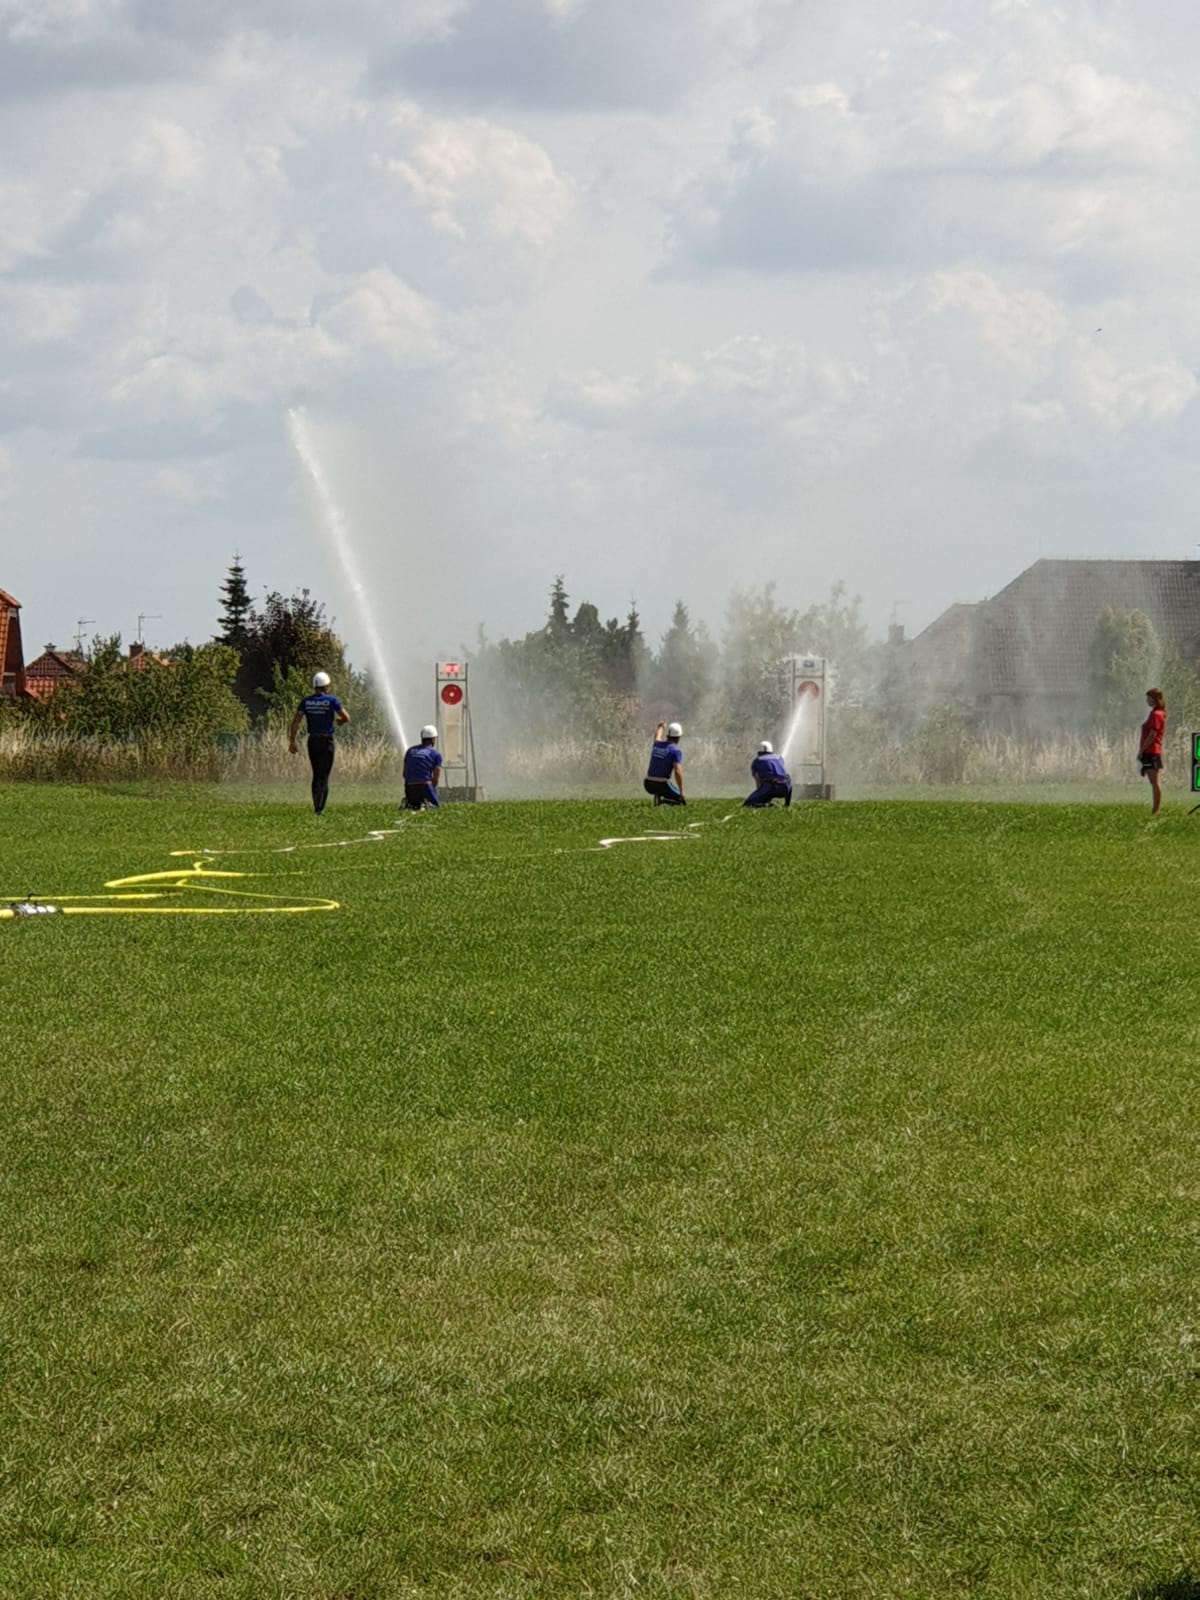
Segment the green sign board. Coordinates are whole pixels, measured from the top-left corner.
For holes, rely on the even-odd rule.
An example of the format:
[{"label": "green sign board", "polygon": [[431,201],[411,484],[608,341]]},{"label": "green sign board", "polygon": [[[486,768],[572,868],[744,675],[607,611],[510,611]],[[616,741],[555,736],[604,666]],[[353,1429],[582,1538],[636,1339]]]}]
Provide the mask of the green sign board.
[{"label": "green sign board", "polygon": [[1200,793],[1200,733],[1194,732],[1191,737],[1192,749],[1191,774],[1191,788],[1193,793]]}]

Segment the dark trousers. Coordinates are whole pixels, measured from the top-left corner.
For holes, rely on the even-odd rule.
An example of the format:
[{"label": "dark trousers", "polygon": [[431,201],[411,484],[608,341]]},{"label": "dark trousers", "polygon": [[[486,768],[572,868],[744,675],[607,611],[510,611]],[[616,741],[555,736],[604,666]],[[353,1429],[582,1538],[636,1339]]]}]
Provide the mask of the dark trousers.
[{"label": "dark trousers", "polygon": [[766,807],[775,799],[784,799],[785,809],[791,805],[793,792],[791,784],[772,780],[762,784],[758,789],[745,800],[744,806],[754,808]]},{"label": "dark trousers", "polygon": [[655,804],[680,805],[687,805],[684,797],[669,779],[654,779],[647,777],[644,781],[644,787],[646,792],[654,797]]},{"label": "dark trousers", "polygon": [[328,800],[329,780],[334,762],[334,740],[332,735],[309,735],[307,741],[307,751],[312,773],[311,789],[314,812],[320,816]]},{"label": "dark trousers", "polygon": [[436,787],[431,783],[406,783],[404,787],[405,792],[404,807],[409,810],[420,810],[425,804],[435,809],[440,808]]}]

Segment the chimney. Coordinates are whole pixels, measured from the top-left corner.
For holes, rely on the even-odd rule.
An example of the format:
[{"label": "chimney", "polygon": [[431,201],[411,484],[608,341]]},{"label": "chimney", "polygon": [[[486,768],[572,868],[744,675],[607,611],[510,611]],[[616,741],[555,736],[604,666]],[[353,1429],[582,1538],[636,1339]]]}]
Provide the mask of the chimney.
[{"label": "chimney", "polygon": [[905,634],[904,625],[899,623],[890,623],[888,629],[887,643],[891,647],[897,647],[905,643]]}]

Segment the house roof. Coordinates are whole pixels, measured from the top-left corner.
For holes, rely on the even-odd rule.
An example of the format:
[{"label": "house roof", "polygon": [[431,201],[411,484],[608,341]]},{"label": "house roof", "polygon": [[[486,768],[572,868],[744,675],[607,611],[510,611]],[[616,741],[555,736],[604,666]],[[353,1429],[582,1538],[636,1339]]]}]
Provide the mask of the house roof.
[{"label": "house roof", "polygon": [[62,679],[74,676],[84,666],[84,657],[73,652],[63,652],[47,649],[33,661],[27,664],[25,669],[26,679]]},{"label": "house roof", "polygon": [[978,687],[984,692],[1019,693],[1060,687],[1074,689],[1087,682],[1089,649],[1100,614],[1107,608],[1144,611],[1164,646],[1194,658],[1200,648],[1200,561],[1133,561],[1039,560],[978,608]]},{"label": "house roof", "polygon": [[174,666],[173,658],[147,649],[143,646],[131,645],[129,655],[125,659],[127,666],[136,671],[144,671],[150,663],[160,666]]},{"label": "house roof", "polygon": [[909,641],[910,648],[919,654],[940,649],[945,642],[957,639],[969,630],[979,608],[979,604],[958,602],[951,605]]},{"label": "house roof", "polygon": [[20,609],[20,602],[5,591],[0,588],[0,602],[8,606]]},{"label": "house roof", "polygon": [[963,687],[973,644],[973,632],[980,607],[976,604],[957,603],[950,606],[907,644],[907,652],[910,669],[933,691],[940,692],[952,686]]}]

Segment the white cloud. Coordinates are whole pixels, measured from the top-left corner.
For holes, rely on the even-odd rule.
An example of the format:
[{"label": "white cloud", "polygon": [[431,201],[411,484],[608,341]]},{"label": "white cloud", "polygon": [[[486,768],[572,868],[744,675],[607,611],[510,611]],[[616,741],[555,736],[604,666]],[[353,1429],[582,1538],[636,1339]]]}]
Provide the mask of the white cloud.
[{"label": "white cloud", "polygon": [[0,25],[11,44],[18,45],[32,41],[51,40],[64,44],[74,44],[94,38],[109,31],[123,20],[129,9],[123,0],[0,0]]},{"label": "white cloud", "polygon": [[1132,430],[1155,428],[1175,420],[1195,396],[1197,385],[1194,373],[1175,360],[1131,366],[1120,364],[1097,342],[1070,341],[1059,351],[1052,387],[1067,414],[1111,436]]},{"label": "white cloud", "polygon": [[865,324],[875,350],[874,391],[888,396],[895,429],[905,432],[928,427],[934,419],[942,434],[974,437],[993,426],[1004,406],[1020,401],[1053,373],[1057,347],[1073,332],[1072,319],[1061,302],[1040,289],[1010,284],[977,270],[958,269],[935,273],[878,294]]},{"label": "white cloud", "polygon": [[831,436],[835,418],[844,424],[862,406],[866,387],[864,374],[846,361],[814,359],[802,348],[777,345],[752,337],[701,352],[697,358],[663,357],[648,373],[616,376],[596,370],[558,377],[551,386],[546,404],[551,415],[590,429],[622,429],[641,438],[649,436],[700,448],[759,448],[781,438],[819,448],[822,459],[832,459],[839,449]]},{"label": "white cloud", "polygon": [[562,108],[669,105],[732,64],[747,62],[770,41],[781,41],[802,9],[792,0],[462,0],[446,23],[430,37],[377,53],[373,78],[378,86],[490,102]]},{"label": "white cloud", "polygon": [[543,148],[514,130],[478,118],[426,120],[410,106],[392,115],[391,126],[405,142],[404,153],[383,157],[384,167],[422,210],[436,233],[473,244],[504,243],[535,257],[550,245],[570,206],[570,192]]},{"label": "white cloud", "polygon": [[119,85],[178,81],[210,69],[214,60],[249,34],[290,47],[297,39],[319,39],[328,56],[364,48],[383,37],[392,46],[438,34],[454,11],[459,0],[405,0],[401,7],[384,0],[342,0],[334,7],[321,0],[177,0],[0,0],[0,84],[11,97],[32,100],[83,90],[102,90]]},{"label": "white cloud", "polygon": [[[0,265],[21,274],[0,285],[0,339],[9,341],[8,383],[23,382],[33,420],[86,419],[90,431],[188,419],[210,432],[232,408],[287,405],[293,393],[357,371],[409,370],[448,358],[442,304],[480,297],[490,307],[535,281],[572,206],[570,189],[536,140],[484,118],[430,117],[410,102],[382,105],[357,98],[352,71],[322,72],[310,47],[284,52],[243,39],[224,79],[179,90],[134,89],[87,111],[88,137],[49,105],[28,111],[13,165],[37,168],[42,181],[8,185],[0,233]],[[74,367],[39,376],[29,351],[52,346]],[[0,386],[0,431],[23,420]]]},{"label": "white cloud", "polygon": [[315,318],[318,329],[340,342],[346,360],[359,367],[385,361],[393,364],[422,363],[436,360],[441,353],[435,314],[428,302],[387,270],[379,269],[366,274],[350,289],[338,297]]},{"label": "white cloud", "polygon": [[398,370],[435,362],[441,354],[433,308],[399,280],[382,268],[321,299],[309,320],[247,323],[224,310],[180,318],[155,314],[152,303],[142,305],[140,321],[130,319],[125,340],[105,350],[92,367],[92,380],[115,421],[152,423],[168,419],[212,430],[233,407],[283,407],[294,394],[354,371],[363,372],[383,365]]},{"label": "white cloud", "polygon": [[1037,289],[1013,286],[976,271],[956,271],[931,275],[877,300],[869,324],[878,357],[877,384],[888,391],[897,433],[936,431],[943,444],[973,453],[986,447],[991,471],[1002,457],[993,441],[1004,440],[1009,470],[1019,474],[1023,455],[1093,460],[1176,425],[1196,394],[1196,376],[1187,364],[1147,335],[1129,306],[1114,302],[1104,311],[1105,325],[1094,327],[1063,303]]},{"label": "white cloud", "polygon": [[[1200,128],[1193,96],[1182,91],[1165,59],[1151,75],[1132,76],[1116,42],[1098,40],[1082,12],[1063,7],[1038,32],[1039,54],[1024,47],[1028,19],[999,10],[974,36],[940,35],[935,49],[902,31],[885,59],[858,60],[839,77],[804,80],[736,119],[723,161],[707,165],[682,187],[668,223],[667,257],[677,270],[880,270],[1027,260],[1090,293],[1138,271],[1152,233],[1194,213],[1191,152]],[[1112,62],[1088,59],[1096,48],[1110,52]]]},{"label": "white cloud", "polygon": [[129,154],[129,169],[132,173],[158,182],[170,189],[186,188],[204,175],[206,152],[204,141],[195,133],[176,122],[160,117],[151,117],[133,140]]},{"label": "white cloud", "polygon": [[0,283],[0,341],[9,341],[16,346],[30,346],[63,344],[85,331],[88,292],[79,286],[50,283]]},{"label": "white cloud", "polygon": [[193,507],[223,500],[226,485],[220,468],[211,463],[185,466],[172,464],[158,468],[154,473],[153,482],[156,491],[164,500],[184,506]]}]

